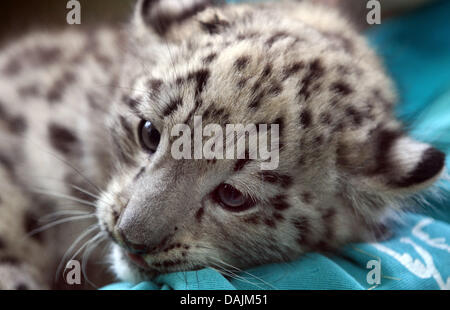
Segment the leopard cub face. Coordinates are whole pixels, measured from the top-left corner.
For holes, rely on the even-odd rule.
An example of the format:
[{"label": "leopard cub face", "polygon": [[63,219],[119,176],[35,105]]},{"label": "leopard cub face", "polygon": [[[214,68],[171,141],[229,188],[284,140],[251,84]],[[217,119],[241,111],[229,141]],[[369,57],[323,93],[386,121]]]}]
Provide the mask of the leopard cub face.
[{"label": "leopard cub face", "polygon": [[[115,149],[117,168],[106,190],[97,203],[100,227],[113,239],[111,258],[114,271],[122,280],[137,281],[162,273],[211,267],[223,270],[291,260],[308,251],[329,251],[347,242],[374,239],[391,212],[400,206],[402,200],[429,186],[439,177],[444,165],[444,155],[428,145],[409,139],[391,113],[395,98],[390,83],[377,59],[359,36],[336,14],[308,4],[282,3],[212,7],[208,1],[138,1],[128,48],[130,52],[123,66],[123,86],[111,112],[110,132]],[[277,126],[279,135],[270,137],[278,147],[275,169],[261,169],[262,158],[239,158],[211,159],[194,156],[196,144],[207,142],[208,136],[192,137],[184,151],[193,158],[174,158],[173,149],[181,149],[172,133],[183,125],[192,132],[211,124],[226,133],[226,124],[258,125]],[[245,154],[251,151],[251,145],[246,143]]]}]

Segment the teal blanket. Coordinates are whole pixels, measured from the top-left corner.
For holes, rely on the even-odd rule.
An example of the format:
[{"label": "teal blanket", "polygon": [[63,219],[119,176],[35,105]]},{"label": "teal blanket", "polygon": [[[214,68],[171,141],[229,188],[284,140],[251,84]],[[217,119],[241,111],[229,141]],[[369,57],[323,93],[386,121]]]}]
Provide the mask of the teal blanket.
[{"label": "teal blanket", "polygon": [[[294,262],[262,266],[241,272],[236,272],[236,279],[230,279],[213,270],[207,269],[198,271],[174,273],[160,276],[152,282],[145,282],[134,285],[126,283],[112,284],[102,289],[164,290],[169,289],[369,289],[450,289],[450,196],[450,183],[441,184],[447,194],[439,199],[430,197],[431,206],[424,206],[422,212],[415,214],[406,214],[404,223],[396,229],[393,238],[382,243],[370,244],[366,243],[349,245],[336,255],[329,257],[314,253],[308,254]],[[421,10],[384,23],[368,32],[367,36],[383,58],[388,69],[396,82],[401,99],[396,113],[406,122],[413,136],[421,140],[430,142],[450,155],[450,1],[443,0]],[[450,168],[450,160],[447,160],[447,168]]]}]

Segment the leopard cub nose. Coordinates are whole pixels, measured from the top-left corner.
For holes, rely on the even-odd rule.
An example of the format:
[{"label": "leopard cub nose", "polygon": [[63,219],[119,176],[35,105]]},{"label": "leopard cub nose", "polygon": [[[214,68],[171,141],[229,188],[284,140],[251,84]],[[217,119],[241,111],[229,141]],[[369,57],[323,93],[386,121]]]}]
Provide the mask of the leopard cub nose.
[{"label": "leopard cub nose", "polygon": [[160,197],[152,198],[135,195],[128,203],[126,207],[122,209],[119,217],[114,226],[114,230],[121,245],[132,251],[150,254],[155,254],[160,251],[172,240],[173,236],[171,231],[169,232],[168,227],[172,227],[176,222],[175,216],[162,216],[161,211],[168,212],[168,208],[164,208],[155,202],[164,200]]},{"label": "leopard cub nose", "polygon": [[120,240],[123,246],[129,251],[135,254],[142,254],[148,252],[148,248],[145,244],[141,244],[130,241],[127,237],[123,230],[119,225],[116,230],[119,236],[120,236]]}]

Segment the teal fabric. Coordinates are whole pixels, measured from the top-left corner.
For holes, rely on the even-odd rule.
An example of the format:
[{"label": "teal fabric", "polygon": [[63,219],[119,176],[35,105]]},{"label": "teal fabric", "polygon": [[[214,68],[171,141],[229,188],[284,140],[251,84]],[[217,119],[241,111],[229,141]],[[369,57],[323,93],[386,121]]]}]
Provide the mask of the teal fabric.
[{"label": "teal fabric", "polygon": [[[102,289],[162,290],[173,289],[223,289],[227,290],[240,289],[450,289],[450,190],[449,182],[440,185],[443,189],[443,198],[430,198],[431,206],[423,206],[423,212],[406,214],[403,225],[397,227],[394,237],[387,241],[375,244],[355,244],[347,246],[337,255],[328,257],[314,253],[308,254],[295,262],[262,266],[241,272],[237,272],[234,279],[226,278],[214,270],[208,269],[191,272],[181,272],[160,276],[152,282],[145,282],[134,285],[123,283],[112,284]],[[408,125],[412,135],[421,140],[432,143],[449,154],[450,150],[450,1],[443,0],[403,17],[388,21],[366,34],[384,60],[399,89],[400,101],[397,113]],[[380,285],[366,280],[370,271],[375,271],[374,267],[367,268],[367,263],[372,260],[379,262],[381,270]],[[446,163],[450,169],[450,159]]]}]

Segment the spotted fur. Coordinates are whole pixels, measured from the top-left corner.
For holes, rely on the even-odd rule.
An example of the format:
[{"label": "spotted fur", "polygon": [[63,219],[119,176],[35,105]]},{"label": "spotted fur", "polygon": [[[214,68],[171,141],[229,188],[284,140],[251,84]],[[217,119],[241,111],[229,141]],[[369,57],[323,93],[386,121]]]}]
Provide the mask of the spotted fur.
[{"label": "spotted fur", "polygon": [[[46,268],[52,270],[67,247],[67,235],[75,235],[87,227],[82,225],[46,232],[19,245],[18,240],[35,227],[41,214],[60,209],[68,195],[79,209],[81,200],[95,206],[100,236],[110,243],[110,262],[115,275],[121,279],[134,282],[163,273],[211,266],[220,269],[230,265],[242,268],[267,263],[292,260],[309,251],[330,251],[348,242],[374,240],[392,214],[401,210],[402,201],[433,184],[440,176],[444,166],[444,155],[432,147],[409,138],[391,112],[397,98],[378,58],[364,40],[338,13],[309,2],[286,1],[257,4],[218,5],[206,0],[139,0],[130,26],[123,32],[113,29],[102,29],[88,34],[71,31],[54,35],[36,34],[3,49],[0,59],[0,139],[0,212],[8,216],[0,216],[0,275],[8,273],[0,287],[23,288],[24,280],[29,287],[51,285]],[[202,116],[204,124],[278,124],[280,129],[280,158],[277,170],[261,171],[258,159],[214,160],[175,160],[170,153],[172,142],[169,133],[176,124],[194,125],[194,116]],[[234,186],[251,200],[252,207],[241,212],[229,212],[211,195],[222,182]],[[137,129],[142,120],[150,120],[162,135],[156,154],[150,155],[141,148]],[[44,252],[50,254],[35,261],[26,258]],[[36,193],[35,188],[43,188],[51,196]]]}]

